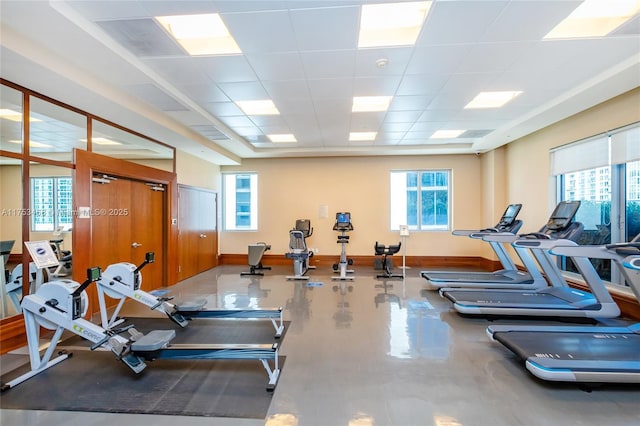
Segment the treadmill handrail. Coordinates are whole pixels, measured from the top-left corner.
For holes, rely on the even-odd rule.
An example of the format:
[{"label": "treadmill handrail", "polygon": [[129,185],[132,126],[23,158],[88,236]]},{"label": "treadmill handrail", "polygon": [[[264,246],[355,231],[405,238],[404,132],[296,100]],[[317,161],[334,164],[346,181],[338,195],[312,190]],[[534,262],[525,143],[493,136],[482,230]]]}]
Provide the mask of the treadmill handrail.
[{"label": "treadmill handrail", "polygon": [[456,230],[452,231],[452,235],[457,236],[469,236],[472,234],[481,231],[476,229],[477,230]]},{"label": "treadmill handrail", "polygon": [[514,241],[519,238],[516,234],[505,232],[501,232],[499,233],[478,233],[479,237],[483,240],[487,242],[491,242],[510,243]]},{"label": "treadmill handrail", "polygon": [[[515,247],[521,247],[551,250],[556,247],[561,246],[565,247],[574,246],[578,246],[578,244],[572,240],[560,239],[544,239],[540,240],[536,239],[517,239],[511,244]],[[555,254],[552,250],[551,254]]]},{"label": "treadmill handrail", "polygon": [[[640,274],[636,271],[640,269],[632,267],[631,263],[638,262],[630,258],[640,258],[638,255],[627,256],[626,253],[621,253],[614,248],[616,247],[608,248],[610,245],[598,246],[588,245],[569,247],[564,245],[557,246],[550,251],[551,254],[571,257],[574,262],[591,258],[611,260],[617,265],[620,272],[640,303]],[[601,278],[598,276],[592,280],[598,280],[602,283],[602,287],[606,288]]]}]

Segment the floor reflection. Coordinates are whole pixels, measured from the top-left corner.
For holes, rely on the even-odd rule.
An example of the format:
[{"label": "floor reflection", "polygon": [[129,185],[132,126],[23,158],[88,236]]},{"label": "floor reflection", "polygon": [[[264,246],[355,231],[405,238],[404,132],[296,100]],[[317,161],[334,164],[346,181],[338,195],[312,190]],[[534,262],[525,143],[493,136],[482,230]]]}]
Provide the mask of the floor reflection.
[{"label": "floor reflection", "polygon": [[440,313],[426,300],[409,299],[405,302],[406,310],[398,304],[389,304],[389,355],[396,358],[405,358],[414,359],[419,358],[438,359],[442,360],[449,358],[450,348],[450,326],[440,319]]}]

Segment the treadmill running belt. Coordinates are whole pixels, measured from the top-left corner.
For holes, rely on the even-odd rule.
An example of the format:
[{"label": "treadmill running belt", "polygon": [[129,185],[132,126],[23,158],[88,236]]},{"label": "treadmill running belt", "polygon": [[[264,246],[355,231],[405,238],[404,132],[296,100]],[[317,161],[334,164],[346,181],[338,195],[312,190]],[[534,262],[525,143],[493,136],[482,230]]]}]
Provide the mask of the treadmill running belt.
[{"label": "treadmill running belt", "polygon": [[511,332],[498,332],[494,334],[494,338],[524,360],[531,357],[556,359],[560,360],[589,361],[619,361],[640,362],[640,335],[632,333],[624,334],[586,333],[541,332],[529,331],[513,331]]},{"label": "treadmill running belt", "polygon": [[512,282],[516,281],[524,283],[531,282],[533,281],[527,273],[518,273],[516,280],[512,275],[506,275],[497,273],[485,272],[461,272],[459,273],[443,273],[423,274],[423,277],[429,280],[435,281],[456,282]]},{"label": "treadmill running belt", "polygon": [[[543,305],[547,306],[552,304],[555,308],[564,309],[578,309],[565,300],[548,293],[524,292],[511,291],[497,292],[491,292],[483,290],[473,291],[459,291],[454,290],[443,292],[444,296],[453,302],[463,305],[471,304],[480,306],[505,307],[528,307],[535,308]],[[583,305],[580,309],[586,309],[591,308]],[[599,304],[593,304],[599,307]]]}]

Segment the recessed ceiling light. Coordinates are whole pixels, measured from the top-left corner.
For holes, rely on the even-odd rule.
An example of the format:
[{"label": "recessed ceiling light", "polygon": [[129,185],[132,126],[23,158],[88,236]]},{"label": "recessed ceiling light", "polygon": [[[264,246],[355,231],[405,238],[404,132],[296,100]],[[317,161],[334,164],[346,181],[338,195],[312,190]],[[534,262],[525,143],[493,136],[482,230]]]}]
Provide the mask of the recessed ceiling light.
[{"label": "recessed ceiling light", "polygon": [[358,48],[363,48],[397,46],[413,45],[416,41],[431,5],[431,1],[421,1],[419,2],[387,3],[383,4],[371,4],[363,5],[361,9],[360,30],[358,44]]},{"label": "recessed ceiling light", "polygon": [[363,96],[361,97],[354,97],[353,99],[352,112],[368,112],[385,111],[387,110],[392,99],[392,96]]},{"label": "recessed ceiling light", "polygon": [[351,132],[349,135],[349,141],[370,141],[375,140],[376,136],[377,136],[377,132]]},{"label": "recessed ceiling light", "polygon": [[605,36],[628,20],[640,11],[640,2],[637,0],[586,0],[579,5],[569,16],[562,21],[543,38],[548,39],[591,37],[596,37]]},{"label": "recessed ceiling light", "polygon": [[215,13],[213,14],[163,16],[155,18],[165,29],[189,54],[194,56],[205,55],[221,55],[238,54],[242,53],[240,49],[226,27],[219,14]]},{"label": "recessed ceiling light", "polygon": [[499,91],[495,92],[481,92],[470,102],[464,107],[465,109],[482,108],[497,108],[504,105],[522,93],[521,91]]},{"label": "recessed ceiling light", "polygon": [[464,130],[438,130],[432,134],[430,138],[435,139],[443,139],[456,138],[463,133],[464,133]]},{"label": "recessed ceiling light", "polygon": [[271,134],[266,136],[274,143],[291,143],[298,142],[293,134]]},{"label": "recessed ceiling light", "polygon": [[236,104],[247,115],[279,115],[280,113],[271,100],[253,100],[251,101],[237,101]]}]

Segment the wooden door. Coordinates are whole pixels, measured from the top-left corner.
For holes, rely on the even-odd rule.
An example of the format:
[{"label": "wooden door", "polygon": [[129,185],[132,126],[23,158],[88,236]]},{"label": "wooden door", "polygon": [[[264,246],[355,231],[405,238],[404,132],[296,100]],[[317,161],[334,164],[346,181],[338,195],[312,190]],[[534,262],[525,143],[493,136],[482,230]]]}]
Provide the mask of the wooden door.
[{"label": "wooden door", "polygon": [[[130,209],[131,195],[131,181],[124,179],[105,179],[104,180],[92,183],[91,206],[91,267],[99,266],[104,271],[109,265],[120,262],[130,262],[130,251],[128,247],[131,241],[131,216],[127,214],[113,214],[115,209]],[[91,306],[97,306],[97,296],[94,288],[90,288],[89,294]]]},{"label": "wooden door", "polygon": [[144,261],[147,252],[155,252],[155,262],[145,266],[141,272],[143,277],[142,287],[146,292],[164,286],[164,245],[163,224],[166,216],[164,210],[164,186],[137,181],[131,181],[131,200],[130,204],[131,226],[131,239],[129,243],[129,262],[139,265]]},{"label": "wooden door", "polygon": [[199,236],[198,269],[199,273],[217,266],[217,231],[216,227],[217,207],[217,194],[212,192],[204,191],[199,191],[199,200],[197,213],[199,226]]},{"label": "wooden door", "polygon": [[198,212],[197,205],[198,192],[194,189],[189,187],[180,186],[178,198],[179,222],[178,247],[179,255],[178,279],[183,280],[196,274],[198,270],[199,232],[197,216]]},{"label": "wooden door", "polygon": [[106,179],[106,183],[92,183],[92,223],[91,227],[92,249],[91,257],[93,266],[100,266],[103,270],[110,264],[124,262],[140,265],[145,260],[145,254],[150,251],[155,252],[155,262],[144,267],[142,271],[144,289],[148,291],[164,286],[165,275],[163,222],[166,216],[164,209],[164,191],[153,190],[153,187],[143,182],[122,178]]},{"label": "wooden door", "polygon": [[218,239],[217,230],[217,194],[213,191],[185,186],[179,186],[178,190],[179,196],[179,223],[178,250],[179,266],[178,279],[182,280],[217,266]]}]

